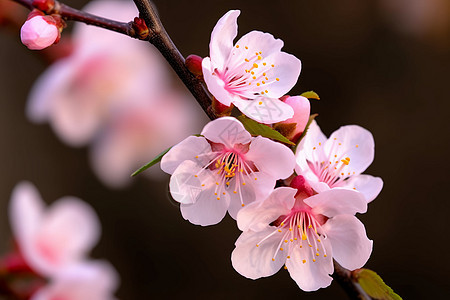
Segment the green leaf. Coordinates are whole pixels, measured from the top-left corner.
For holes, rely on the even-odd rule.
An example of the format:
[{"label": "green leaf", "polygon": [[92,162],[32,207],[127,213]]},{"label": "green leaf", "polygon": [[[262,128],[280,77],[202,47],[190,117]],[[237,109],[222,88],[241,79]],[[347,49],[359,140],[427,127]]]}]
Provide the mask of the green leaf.
[{"label": "green leaf", "polygon": [[152,160],[134,172],[131,176],[133,177],[137,175],[151,167],[157,163],[161,161],[162,157],[173,147],[169,147],[169,148],[165,150],[162,152]]},{"label": "green leaf", "polygon": [[237,118],[244,126],[247,131],[251,134],[256,136],[259,135],[284,143],[291,145],[296,145],[277,131],[268,126],[259,123],[243,115],[242,115],[237,117]]},{"label": "green leaf", "polygon": [[360,269],[353,272],[353,275],[363,290],[371,297],[378,300],[402,300],[402,298],[392,290],[389,286],[385,284],[381,277],[375,272],[371,270],[367,269]]},{"label": "green leaf", "polygon": [[300,95],[309,99],[313,99],[320,100],[320,98],[318,94],[316,92],[312,91],[308,91],[303,93]]},{"label": "green leaf", "polygon": [[301,135],[294,149],[294,153],[295,153],[298,146],[307,133],[308,129],[312,122],[318,115],[317,113],[315,114],[310,115],[309,119],[305,127],[305,129]]}]

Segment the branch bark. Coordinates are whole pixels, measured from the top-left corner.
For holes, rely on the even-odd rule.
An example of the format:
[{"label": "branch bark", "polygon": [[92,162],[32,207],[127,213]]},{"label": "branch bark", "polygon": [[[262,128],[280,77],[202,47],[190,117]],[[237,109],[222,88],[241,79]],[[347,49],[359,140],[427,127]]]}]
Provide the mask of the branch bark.
[{"label": "branch bark", "polygon": [[359,300],[371,300],[372,298],[366,294],[359,284],[353,281],[350,271],[340,266],[337,262],[333,260],[334,266],[334,272],[332,276],[340,285],[346,292],[350,299]]}]

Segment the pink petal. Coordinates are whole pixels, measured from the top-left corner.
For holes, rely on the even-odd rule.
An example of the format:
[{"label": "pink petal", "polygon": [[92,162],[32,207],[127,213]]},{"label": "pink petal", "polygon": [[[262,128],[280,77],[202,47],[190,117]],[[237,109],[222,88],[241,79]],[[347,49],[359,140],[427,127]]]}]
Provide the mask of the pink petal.
[{"label": "pink petal", "polygon": [[333,217],[342,214],[347,214],[354,215],[357,213],[365,213],[367,210],[367,203],[363,194],[356,191],[343,188],[333,188],[333,189],[319,193],[304,200],[304,202],[310,206],[315,214],[322,214],[328,217]]},{"label": "pink petal", "polygon": [[300,96],[292,96],[294,97],[289,97],[283,102],[293,108],[294,113],[293,117],[279,123],[296,123],[296,128],[294,134],[294,136],[303,132],[307,123],[309,119],[310,111],[310,103],[308,99],[304,97]]},{"label": "pink petal", "polygon": [[204,80],[210,93],[221,103],[227,106],[230,106],[233,100],[240,97],[234,95],[226,90],[225,86],[225,82],[220,78],[219,78],[215,72],[215,68],[211,65],[211,61],[209,57],[207,57],[202,60],[202,68]]},{"label": "pink petal", "polygon": [[31,300],[67,299],[68,300],[83,300],[87,299],[96,300],[109,300],[114,299],[113,295],[119,284],[119,279],[117,273],[109,263],[102,261],[95,261],[91,262],[85,262],[67,268],[46,286],[40,289],[32,296]]},{"label": "pink petal", "polygon": [[161,169],[165,172],[169,174],[173,174],[176,168],[182,163],[187,160],[195,162],[200,166],[206,165],[213,157],[213,156],[210,144],[202,137],[190,136],[184,140],[170,149],[169,152],[164,155],[161,161]]},{"label": "pink petal", "polygon": [[[200,193],[195,203],[193,204],[181,204],[180,207],[183,218],[187,220],[193,224],[198,225],[205,226],[214,225],[218,223],[225,217],[229,204],[229,197],[226,195],[221,195],[220,200],[217,200],[218,195],[215,195],[215,191],[214,187],[210,187],[210,188]],[[217,194],[221,193],[219,191]]]},{"label": "pink petal", "polygon": [[77,198],[71,197],[65,197],[52,204],[45,214],[39,227],[33,239],[33,244],[30,244],[30,249],[25,253],[31,265],[42,274],[51,275],[55,274],[65,267],[81,260],[92,248],[98,242],[100,235],[100,226],[97,215],[91,207]]},{"label": "pink petal", "polygon": [[212,32],[211,37],[210,46],[209,44],[210,51],[210,55],[213,66],[221,71],[227,60],[230,54],[233,47],[233,41],[237,34],[237,19],[240,13],[240,10],[231,10],[219,19]]},{"label": "pink petal", "polygon": [[270,124],[275,123],[291,118],[294,114],[292,107],[278,99],[263,97],[258,97],[252,100],[236,99],[232,102],[239,108],[240,111],[248,117],[258,122],[265,124]]},{"label": "pink petal", "polygon": [[378,177],[374,177],[370,175],[361,174],[362,175],[351,176],[345,183],[345,187],[350,188],[354,188],[363,194],[368,202],[373,201],[378,195],[381,191],[383,187],[383,183],[382,179]]},{"label": "pink petal", "polygon": [[[324,240],[322,242],[328,255],[325,258],[322,252],[318,257],[317,255],[308,249],[296,247],[293,250],[290,255],[290,259],[287,258],[286,265],[290,275],[302,290],[307,291],[313,291],[329,286],[332,281],[331,275],[334,270],[332,260],[333,254],[331,250],[330,243]],[[313,259],[317,260],[314,263]]]},{"label": "pink petal", "polygon": [[280,235],[276,234],[273,235],[261,242],[265,238],[277,230],[275,227],[267,227],[260,232],[244,231],[235,243],[236,247],[232,253],[231,258],[232,264],[235,270],[241,275],[251,279],[256,279],[262,277],[267,277],[273,275],[282,267],[286,260],[287,251],[279,251],[279,244],[281,240]]},{"label": "pink petal", "polygon": [[210,122],[209,122],[204,128],[201,134],[207,139],[211,141],[216,143],[220,143],[224,145],[229,149],[233,149],[234,145],[239,144],[245,144],[249,143],[251,139],[251,135],[247,132],[242,124],[236,119],[232,117],[223,117]]},{"label": "pink petal", "polygon": [[9,213],[11,228],[22,252],[26,252],[30,251],[30,241],[35,235],[44,217],[45,205],[37,189],[30,182],[20,182],[14,189],[11,197],[11,201],[9,207]]},{"label": "pink petal", "polygon": [[[233,219],[237,218],[238,211],[242,209],[243,205],[245,206],[255,201],[261,201],[267,198],[273,190],[275,186],[276,180],[271,176],[265,173],[258,172],[254,172],[247,176],[243,176],[239,173],[242,177],[239,183],[235,180],[231,183],[227,192],[230,197],[230,206],[228,210],[229,214]],[[242,184],[243,180],[246,184],[244,185]]]},{"label": "pink petal", "polygon": [[58,37],[59,33],[58,29],[54,23],[50,23],[45,19],[49,19],[54,22],[53,18],[48,16],[45,18],[42,16],[36,16],[27,20],[23,25],[21,29],[21,40],[23,44],[32,50],[40,50],[48,47],[52,45]]},{"label": "pink petal", "polygon": [[249,151],[245,154],[246,160],[252,161],[255,164],[259,171],[268,173],[276,179],[284,179],[292,175],[295,164],[295,157],[292,151],[287,147],[277,142],[271,141],[270,139],[258,136],[251,142]]},{"label": "pink petal", "polygon": [[260,231],[262,230],[279,217],[283,215],[287,215],[291,210],[295,201],[294,197],[297,191],[296,189],[285,187],[275,188],[268,198],[260,201],[254,202],[241,209],[237,215],[237,220],[238,228],[243,231],[251,230],[254,231]]},{"label": "pink petal", "polygon": [[356,125],[348,125],[340,128],[331,135],[325,145],[325,152],[331,156],[337,155],[338,160],[348,157],[350,158],[349,164],[343,170],[344,174],[348,172],[352,174],[354,172],[358,174],[362,173],[372,162],[374,158],[374,140],[372,135],[368,130]]},{"label": "pink petal", "polygon": [[313,162],[317,162],[328,161],[328,159],[324,152],[324,145],[327,140],[326,136],[322,132],[320,128],[314,120],[310,125],[305,136],[302,140],[297,148],[296,156],[296,160],[297,164],[295,169],[296,173],[305,177],[310,181],[319,181],[318,177],[315,174],[311,169],[307,161]]},{"label": "pink petal", "polygon": [[340,265],[349,270],[354,270],[363,266],[368,260],[371,254],[373,246],[373,241],[368,239],[364,226],[356,217],[349,215],[339,215],[328,220],[322,227],[333,248],[333,256]]},{"label": "pink petal", "polygon": [[258,71],[261,73],[266,73],[265,77],[269,78],[264,85],[261,79],[259,88],[256,84],[251,84],[257,93],[264,91],[264,96],[271,98],[280,98],[291,90],[297,82],[301,69],[301,63],[299,59],[292,55],[284,52],[278,52],[272,54],[269,56],[262,59],[262,63],[259,64]]}]

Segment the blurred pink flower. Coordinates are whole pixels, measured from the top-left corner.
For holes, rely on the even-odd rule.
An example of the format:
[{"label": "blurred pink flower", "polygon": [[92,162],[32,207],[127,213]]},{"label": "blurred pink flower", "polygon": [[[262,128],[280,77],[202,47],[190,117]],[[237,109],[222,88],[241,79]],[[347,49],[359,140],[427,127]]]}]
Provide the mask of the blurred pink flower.
[{"label": "blurred pink flower", "polygon": [[243,206],[256,200],[266,198],[274,188],[276,180],[287,178],[292,174],[295,163],[295,157],[289,148],[281,144],[260,136],[252,137],[237,119],[230,117],[223,117],[207,123],[202,132],[201,137],[191,136],[174,146],[163,158],[161,162],[162,170],[172,175],[170,181],[170,192],[174,199],[181,203],[181,211],[184,218],[195,224],[204,226],[216,224],[221,221],[227,212],[234,218]]},{"label": "blurred pink flower", "polygon": [[[78,289],[78,284],[83,285],[76,280],[95,280],[95,282],[104,282],[104,286],[98,285],[99,293],[104,294],[111,294],[117,288],[118,278],[114,269],[105,262],[89,261],[87,256],[89,252],[98,241],[100,237],[100,226],[97,215],[89,205],[74,197],[65,197],[60,199],[47,208],[36,189],[31,183],[23,182],[16,186],[12,195],[9,211],[11,226],[20,251],[28,265],[37,273],[50,280],[50,284],[42,292],[58,290],[65,291],[64,285],[74,291]],[[85,298],[71,298],[67,295],[67,299],[87,299]],[[89,298],[93,299],[107,299],[105,298]],[[35,298],[39,299],[50,299],[48,298]],[[89,275],[90,279],[85,278]]]},{"label": "blurred pink flower", "polygon": [[[163,59],[156,50],[147,43],[135,40],[117,33],[79,23],[74,26],[73,38],[74,50],[71,55],[58,61],[48,68],[35,83],[29,98],[27,113],[30,119],[36,122],[43,122],[48,121],[61,139],[72,146],[80,146],[84,145],[93,139],[118,104],[127,103],[143,98],[151,101],[160,90],[168,88],[168,75],[163,63]],[[117,20],[129,21],[139,13],[132,2],[114,1],[94,1],[87,5],[84,10],[91,13],[113,18]]]},{"label": "blurred pink flower", "polygon": [[233,47],[233,41],[237,34],[237,18],[240,14],[240,10],[231,10],[221,17],[212,31],[210,45],[210,57],[204,58],[202,62],[204,79],[209,90],[219,102],[227,106],[234,104],[247,116],[259,122],[268,124],[285,120],[293,116],[293,111],[291,107],[278,99],[286,93],[296,84],[301,68],[301,61],[294,56],[281,51],[284,42],[274,38],[271,34],[258,31],[253,31],[244,35]]},{"label": "blurred pink flower", "polygon": [[361,193],[350,190],[339,188],[328,190],[314,195],[301,175],[293,179],[293,188],[285,187],[276,188],[266,200],[252,203],[242,209],[238,214],[237,221],[239,229],[243,232],[236,242],[236,247],[232,254],[232,263],[237,272],[248,278],[255,279],[273,275],[285,264],[287,269],[300,288],[306,291],[312,291],[329,286],[332,280],[330,276],[333,272],[333,258],[345,268],[352,270],[362,267],[367,261],[372,251],[372,241],[367,238],[364,226],[354,215],[358,212],[362,213],[367,210],[367,203]]},{"label": "blurred pink flower", "polygon": [[27,20],[23,25],[21,29],[21,40],[23,44],[32,50],[40,50],[48,47],[52,45],[57,39],[59,35],[59,31],[57,27],[54,19],[50,16],[34,16]]},{"label": "blurred pink flower", "polygon": [[[154,103],[147,101],[134,102],[126,105],[124,109],[117,109],[110,121],[101,133],[98,139],[94,141],[91,150],[91,164],[95,172],[104,183],[111,187],[122,187],[128,184],[131,180],[130,174],[166,149],[198,131],[193,124],[192,116],[200,114],[194,106],[194,102],[188,97],[176,92],[165,91],[161,96],[161,101]],[[160,169],[155,167],[144,172],[154,180],[164,174]]]},{"label": "blurred pink flower", "polygon": [[37,291],[31,298],[31,300],[48,300],[53,299],[76,300],[110,300],[115,299],[112,292],[118,287],[118,277],[115,270],[109,263],[95,261],[76,265],[66,269],[48,284]]},{"label": "blurred pink flower", "polygon": [[300,144],[296,155],[297,159],[296,173],[305,177],[316,191],[320,191],[324,189],[339,187],[354,189],[364,194],[365,198],[369,202],[375,199],[380,192],[383,186],[383,182],[381,178],[360,173],[365,171],[373,161],[374,157],[374,140],[372,135],[368,130],[356,125],[349,125],[341,127],[328,138],[324,135],[315,121],[313,121],[310,126],[307,133]]}]

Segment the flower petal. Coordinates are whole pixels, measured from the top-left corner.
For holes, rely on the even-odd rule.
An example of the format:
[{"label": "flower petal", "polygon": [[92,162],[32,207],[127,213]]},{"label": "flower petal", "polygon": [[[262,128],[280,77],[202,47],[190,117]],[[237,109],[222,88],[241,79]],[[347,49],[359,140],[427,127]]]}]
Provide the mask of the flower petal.
[{"label": "flower petal", "polygon": [[236,119],[232,117],[223,117],[210,122],[209,122],[204,128],[201,134],[206,138],[211,141],[216,143],[220,143],[231,149],[238,143],[243,144],[249,143],[251,139],[251,135],[245,129],[241,122]]},{"label": "flower petal", "polygon": [[323,161],[328,161],[327,157],[324,152],[324,145],[327,140],[326,136],[322,132],[320,128],[315,120],[313,120],[309,127],[305,136],[302,140],[297,148],[296,155],[296,164],[295,170],[297,174],[302,175],[310,181],[319,181],[318,177],[315,175],[307,161],[314,163],[319,163]]},{"label": "flower petal", "polygon": [[100,261],[90,261],[81,263],[67,268],[48,284],[32,295],[31,300],[66,299],[78,300],[85,299],[102,300],[113,299],[113,293],[118,288],[119,280],[117,273],[114,269],[108,262]]},{"label": "flower petal", "polygon": [[[267,227],[260,232],[244,231],[235,243],[236,247],[232,253],[231,259],[234,269],[241,275],[251,279],[270,276],[276,273],[282,267],[286,260],[287,251],[279,251],[279,246],[281,239],[279,234],[270,235],[278,230],[274,227]],[[266,240],[266,236],[270,236]],[[261,242],[264,238],[265,240]]]},{"label": "flower petal", "polygon": [[[284,43],[281,39],[275,39],[272,34],[259,31],[251,31],[240,38],[236,44],[245,49],[243,52],[247,51],[252,54],[258,52],[262,57],[266,57],[274,53],[280,52],[282,47],[283,47]],[[244,48],[247,47],[248,49]]]},{"label": "flower petal", "polygon": [[368,130],[356,125],[348,125],[340,128],[333,133],[325,144],[325,153],[327,153],[329,157],[336,155],[338,161],[347,157],[350,158],[349,164],[343,170],[344,173],[351,173],[360,174],[371,164],[374,158],[374,140],[372,135]]},{"label": "flower petal", "polygon": [[[198,225],[205,226],[214,225],[220,222],[225,216],[228,209],[229,203],[229,196],[221,194],[221,192],[221,190],[216,191],[214,187],[210,187],[209,189],[203,191],[199,194],[197,199],[195,203],[191,204],[181,204],[180,207],[183,218],[187,220],[193,224]],[[219,193],[221,195],[219,200],[217,200]],[[218,195],[215,195],[216,192]]]},{"label": "flower petal", "polygon": [[237,19],[240,13],[240,10],[230,10],[223,16],[219,19],[213,30],[211,34],[211,38],[209,46],[212,65],[222,71],[222,68],[225,64],[230,54],[233,47],[233,41],[237,34],[238,27],[237,24]]},{"label": "flower petal", "polygon": [[[301,61],[293,55],[283,52],[278,52],[270,55],[262,60],[261,68],[258,68],[258,72],[265,73],[268,79],[266,83],[262,85],[262,82],[265,78],[261,80],[261,88],[258,92],[264,91],[264,96],[271,98],[280,98],[291,90],[297,82],[301,69]],[[263,85],[265,89],[262,89]]]},{"label": "flower petal", "polygon": [[333,188],[333,189],[319,193],[304,200],[304,202],[310,206],[315,214],[322,214],[328,217],[333,217],[342,214],[347,214],[354,215],[357,213],[365,213],[367,210],[367,203],[362,193],[344,188]]},{"label": "flower petal", "polygon": [[45,205],[37,189],[30,182],[20,182],[14,189],[11,198],[9,209],[9,214],[11,226],[15,238],[22,252],[29,251],[24,249],[29,247],[30,241],[39,227],[42,221],[44,215]]},{"label": "flower petal", "polygon": [[100,225],[96,213],[89,205],[74,197],[65,197],[52,204],[45,214],[28,250],[24,254],[32,267],[42,274],[51,276],[59,272],[66,267],[81,260],[92,248],[98,242],[100,235]]},{"label": "flower petal", "polygon": [[295,157],[292,151],[287,147],[277,142],[271,141],[270,139],[259,136],[252,140],[249,150],[245,155],[246,159],[252,161],[258,169],[259,171],[268,173],[276,179],[284,179],[292,175],[295,164]]},{"label": "flower petal", "polygon": [[202,65],[203,77],[209,91],[219,102],[227,106],[230,106],[232,102],[235,98],[240,98],[232,94],[225,89],[225,83],[222,79],[218,77],[215,71],[214,66],[211,65],[211,61],[209,57],[207,57],[202,60]]},{"label": "flower petal", "polygon": [[212,152],[210,144],[208,143],[206,139],[202,137],[190,136],[179,143],[170,149],[169,152],[164,155],[161,161],[161,168],[165,173],[173,174],[176,168],[184,161],[189,160],[195,162],[200,166],[205,166],[214,156]]},{"label": "flower petal", "polygon": [[[242,207],[251,203],[255,201],[261,201],[267,198],[273,190],[275,186],[276,180],[271,176],[265,173],[259,172],[250,173],[248,176],[244,176],[239,171],[240,180],[235,180],[231,183],[227,192],[230,196],[230,206],[228,210],[230,216],[236,220],[238,211],[242,209]],[[241,184],[245,181],[245,185]]]},{"label": "flower petal", "polygon": [[360,268],[367,262],[371,254],[373,246],[373,241],[368,239],[364,226],[356,217],[349,215],[339,215],[328,220],[322,227],[322,228],[327,235],[327,238],[331,243],[333,250],[333,256],[336,261],[346,269],[353,270]]},{"label": "flower petal", "polygon": [[[317,256],[309,249],[297,247],[293,248],[290,255],[290,259],[287,259],[286,264],[288,270],[291,276],[302,290],[307,291],[312,291],[329,286],[332,281],[331,275],[334,270],[332,260],[332,253],[330,244],[327,240],[323,240],[322,244],[325,248],[327,256],[321,255]],[[314,258],[317,261],[313,261]]]},{"label": "flower petal", "polygon": [[378,195],[381,191],[383,187],[383,180],[379,177],[374,177],[370,175],[360,174],[362,175],[351,176],[345,183],[345,187],[351,188],[355,188],[355,189],[363,194],[368,202],[373,201]]},{"label": "flower petal", "polygon": [[298,190],[287,187],[281,187],[274,190],[267,199],[260,201],[254,202],[240,210],[237,216],[237,220],[238,228],[243,231],[251,230],[254,231],[260,231],[280,216],[288,214],[294,205],[295,199],[294,197]]},{"label": "flower petal", "polygon": [[247,100],[239,98],[234,100],[233,103],[238,107],[240,111],[248,117],[258,122],[266,124],[270,124],[280,122],[293,117],[294,113],[293,108],[289,105],[278,99],[263,97],[258,97],[252,100]]}]

